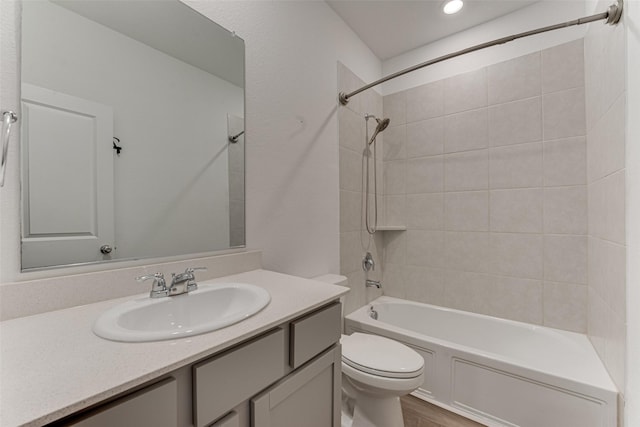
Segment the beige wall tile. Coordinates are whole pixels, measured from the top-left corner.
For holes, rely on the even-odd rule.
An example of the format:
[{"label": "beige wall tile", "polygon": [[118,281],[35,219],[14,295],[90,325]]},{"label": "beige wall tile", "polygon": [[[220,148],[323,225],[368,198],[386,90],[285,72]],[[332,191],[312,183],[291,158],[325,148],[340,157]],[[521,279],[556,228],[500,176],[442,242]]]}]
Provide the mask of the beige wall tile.
[{"label": "beige wall tile", "polygon": [[361,191],[362,187],[362,156],[356,152],[340,147],[339,152],[340,156],[339,160],[340,176],[339,183],[340,181],[340,189],[355,191]]},{"label": "beige wall tile", "polygon": [[617,99],[613,105],[597,123],[590,130],[587,138],[588,168],[588,180],[591,182],[604,177],[625,167],[625,161],[626,97],[624,94]]},{"label": "beige wall tile", "polygon": [[406,162],[403,160],[392,161],[384,162],[383,166],[384,186],[384,194],[389,195],[405,194],[407,176],[406,175]]},{"label": "beige wall tile", "polygon": [[350,149],[357,152],[361,151],[364,147],[364,127],[365,123],[363,117],[344,107],[338,107],[339,135],[340,146]]},{"label": "beige wall tile", "polygon": [[597,181],[589,185],[588,189],[589,195],[588,210],[589,234],[594,236],[621,244],[625,244],[625,171],[621,170],[611,175]]},{"label": "beige wall tile", "polygon": [[360,232],[356,231],[354,232],[346,232],[340,234],[340,250],[341,274],[347,274],[361,269],[361,259],[365,253],[364,252],[361,247]]},{"label": "beige wall tile", "polygon": [[406,266],[403,264],[397,264],[385,263],[384,268],[382,281],[383,293],[388,296],[406,299],[404,276],[405,277]]},{"label": "beige wall tile", "polygon": [[478,108],[487,106],[487,74],[486,67],[478,70],[454,76],[444,80],[444,102],[445,114],[449,114]]},{"label": "beige wall tile", "polygon": [[538,280],[496,276],[491,276],[491,282],[489,294],[490,298],[490,310],[489,314],[496,316],[513,320],[537,324],[542,324],[543,319],[542,286],[542,281]]},{"label": "beige wall tile", "polygon": [[575,137],[571,138],[549,141],[544,141],[544,186],[558,186],[581,185],[586,183],[586,169],[587,149],[585,137]]},{"label": "beige wall tile", "polygon": [[349,314],[366,304],[367,304],[368,300],[366,289],[364,284],[365,278],[364,272],[361,269],[347,274],[342,273],[347,277],[348,283],[348,287],[350,288],[350,292],[346,295],[344,307],[344,311],[345,315]]},{"label": "beige wall tile", "polygon": [[445,155],[444,168],[444,185],[445,191],[455,191],[480,190],[488,188],[488,149],[479,150]]},{"label": "beige wall tile", "polygon": [[362,193],[353,191],[341,190],[340,193],[340,231],[341,233],[360,230],[361,226],[361,217]]},{"label": "beige wall tile", "polygon": [[611,328],[610,325],[611,313],[603,299],[589,286],[588,293],[588,308],[587,330],[589,338],[601,359],[605,361],[605,345],[610,333]]},{"label": "beige wall tile", "polygon": [[578,88],[543,95],[543,134],[545,140],[559,139],[576,136],[582,136],[586,134],[585,113],[584,88]]},{"label": "beige wall tile", "polygon": [[543,279],[543,235],[512,233],[491,233],[490,238],[490,266],[492,274],[522,278]]},{"label": "beige wall tile", "polygon": [[444,270],[436,268],[432,268],[415,266],[406,266],[404,275],[405,283],[405,293],[407,298],[414,301],[437,305],[442,304],[443,297],[444,277]]},{"label": "beige wall tile", "polygon": [[406,115],[407,123],[423,120],[443,115],[444,111],[444,85],[443,81],[437,81],[432,83],[427,84],[410,89],[406,91]]},{"label": "beige wall tile", "polygon": [[444,170],[444,157],[442,155],[407,160],[406,165],[406,193],[409,194],[435,192],[440,192],[443,190]]},{"label": "beige wall tile", "polygon": [[544,281],[544,325],[550,327],[573,331],[580,333],[585,333],[587,329],[587,311],[588,287],[583,285],[577,284],[559,283]]},{"label": "beige wall tile", "polygon": [[620,390],[624,390],[625,383],[626,361],[626,327],[625,320],[621,318],[612,312],[610,320],[610,329],[606,343],[605,358],[605,363],[613,381]]},{"label": "beige wall tile", "polygon": [[544,232],[551,234],[587,234],[587,191],[586,186],[575,186],[573,187],[566,187],[546,188],[544,191]]},{"label": "beige wall tile", "polygon": [[489,184],[491,189],[510,188],[539,187],[543,185],[543,147],[542,143],[530,143],[513,146],[494,148],[490,149],[490,153]]},{"label": "beige wall tile", "polygon": [[406,91],[404,91],[384,96],[383,101],[383,105],[384,117],[390,119],[390,123],[396,126],[406,124]]},{"label": "beige wall tile", "polygon": [[540,233],[542,233],[543,227],[543,189],[513,189],[511,190],[492,190],[490,193],[490,230],[496,232]]},{"label": "beige wall tile", "polygon": [[488,67],[488,82],[489,104],[490,105],[536,96],[541,93],[541,74],[540,51],[496,64]]},{"label": "beige wall tile", "polygon": [[406,196],[407,212],[407,219],[406,224],[408,228],[413,229],[436,230],[444,230],[444,193],[429,193],[427,194],[411,194]]},{"label": "beige wall tile", "polygon": [[[379,218],[379,224],[388,225],[405,225],[407,220],[407,208],[405,195],[390,195],[388,196],[384,196],[384,199],[380,198],[379,199],[378,211],[384,209],[385,213],[383,218]],[[384,200],[384,205],[380,207],[380,201]]]},{"label": "beige wall tile", "polygon": [[384,255],[383,256],[384,263],[398,264],[398,265],[406,263],[407,246],[407,237],[405,232],[385,232],[383,237],[384,241],[383,244],[384,248],[383,251]]},{"label": "beige wall tile", "polygon": [[587,284],[587,236],[577,236],[545,235],[544,242],[544,280],[549,281],[564,282],[580,284]]},{"label": "beige wall tile", "polygon": [[626,248],[627,247],[591,236],[588,239],[588,278],[589,286],[596,291],[607,304],[609,308],[622,318],[626,318]]},{"label": "beige wall tile", "polygon": [[472,191],[470,192],[449,192],[445,193],[445,204],[444,208],[445,216],[445,229],[452,231],[489,231],[489,191]]},{"label": "beige wall tile", "polygon": [[442,268],[444,261],[444,233],[440,231],[408,230],[405,232],[407,241],[406,246],[406,264],[410,265],[437,268]]},{"label": "beige wall tile", "polygon": [[542,88],[544,93],[548,93],[571,88],[584,86],[584,39],[579,39],[574,41],[556,46],[542,51]]},{"label": "beige wall tile", "polygon": [[458,270],[485,273],[489,272],[489,233],[483,232],[446,232],[444,245],[445,267],[451,270]]},{"label": "beige wall tile", "polygon": [[470,272],[447,270],[444,275],[443,301],[445,306],[457,309],[484,314],[489,314],[491,310],[491,298],[490,293],[492,282],[491,278],[488,274]]},{"label": "beige wall tile", "polygon": [[489,107],[488,112],[489,125],[488,123],[490,146],[496,146],[510,145],[529,142],[542,141],[542,112],[541,97],[537,96],[532,98],[501,104]]},{"label": "beige wall tile", "polygon": [[585,39],[585,84],[589,98],[587,113],[587,119],[590,126],[601,118],[619,96],[625,91],[626,69],[626,51],[625,28],[624,24],[608,28],[591,24]]},{"label": "beige wall tile", "polygon": [[363,117],[367,114],[372,114],[380,118],[384,117],[383,106],[383,99],[381,95],[375,89],[371,89],[360,93],[357,96],[361,97],[361,105],[360,116]]},{"label": "beige wall tile", "polygon": [[[406,126],[390,126],[384,131],[383,138],[383,161],[405,159],[406,157]],[[372,123],[369,134],[370,138],[375,128]]]},{"label": "beige wall tile", "polygon": [[438,117],[439,118],[430,119],[412,123],[406,125],[406,147],[407,157],[411,158],[436,155],[443,153],[444,141],[444,118]]},{"label": "beige wall tile", "polygon": [[471,110],[460,113],[449,115],[444,118],[444,152],[447,153],[465,151],[488,147],[488,115],[486,107],[481,109]]}]

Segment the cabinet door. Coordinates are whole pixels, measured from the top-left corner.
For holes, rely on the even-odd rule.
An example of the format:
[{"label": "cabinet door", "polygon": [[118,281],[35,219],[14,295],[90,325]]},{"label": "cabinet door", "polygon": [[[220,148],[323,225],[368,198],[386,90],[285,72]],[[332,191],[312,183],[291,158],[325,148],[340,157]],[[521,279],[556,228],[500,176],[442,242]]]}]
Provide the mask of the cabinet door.
[{"label": "cabinet door", "polygon": [[335,346],[251,400],[252,407],[253,427],[340,427],[341,362],[339,346]]},{"label": "cabinet door", "polygon": [[148,427],[177,427],[177,384],[174,378],[167,379],[126,396],[87,413],[65,425],[76,427],[104,427],[125,426]]}]

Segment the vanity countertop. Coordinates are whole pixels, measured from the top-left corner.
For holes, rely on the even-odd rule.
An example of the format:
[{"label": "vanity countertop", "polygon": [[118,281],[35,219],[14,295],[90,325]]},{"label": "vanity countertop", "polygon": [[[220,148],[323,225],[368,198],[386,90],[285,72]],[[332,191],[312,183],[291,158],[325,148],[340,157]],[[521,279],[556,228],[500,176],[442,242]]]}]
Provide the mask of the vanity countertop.
[{"label": "vanity countertop", "polygon": [[336,299],[347,292],[347,288],[264,270],[256,270],[206,281],[201,283],[230,282],[242,282],[261,286],[271,294],[271,301],[267,307],[248,319],[234,325],[208,333],[174,340],[140,343],[125,343],[109,341],[98,337],[91,331],[94,322],[106,309],[137,297],[133,296],[0,322],[0,427],[40,426],[75,412],[229,347]]}]

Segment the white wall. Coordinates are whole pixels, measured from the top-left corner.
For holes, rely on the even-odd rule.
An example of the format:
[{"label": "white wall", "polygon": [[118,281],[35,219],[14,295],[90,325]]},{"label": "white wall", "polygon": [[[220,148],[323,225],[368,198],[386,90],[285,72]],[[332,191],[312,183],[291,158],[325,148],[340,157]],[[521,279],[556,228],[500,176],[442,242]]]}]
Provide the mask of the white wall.
[{"label": "white wall", "polygon": [[[541,1],[522,9],[408,52],[383,62],[383,75],[387,75],[440,56],[499,38],[526,31],[579,18],[585,15],[586,4],[581,1]],[[390,81],[382,85],[383,96],[417,86],[474,70],[584,37],[586,26],[578,26],[546,33],[521,39],[502,45],[489,48],[439,63]]]},{"label": "white wall", "polygon": [[362,78],[369,81],[380,77],[380,62],[324,2],[314,1],[263,1],[217,2],[196,1],[187,3],[245,39],[246,45],[247,84],[246,88],[247,236],[247,247],[263,249],[265,268],[309,277],[328,272],[339,273],[339,192],[336,61],[341,61]]},{"label": "white wall", "polygon": [[[264,249],[264,268],[308,277],[339,270],[339,189],[338,184],[337,61],[341,61],[366,81],[376,80],[381,74],[381,63],[324,2],[250,1],[227,2],[197,1],[188,3],[244,39],[246,43],[247,207],[247,247]],[[7,185],[0,192],[1,211],[0,248],[2,281],[19,279],[19,191],[16,143],[15,138],[12,143]],[[0,104],[2,109],[18,109],[17,72],[19,65],[12,42],[16,21],[13,2],[3,0],[0,4],[2,70]],[[74,270],[64,269],[44,273],[48,275],[71,274]]]},{"label": "white wall", "polygon": [[640,9],[640,1],[634,0],[625,2],[625,9],[624,18],[626,28],[627,84],[627,98],[626,121],[627,125],[626,178],[627,187],[626,211],[627,225],[626,229],[627,241],[627,287],[626,291],[627,337],[626,359],[627,363],[625,421],[628,427],[640,425],[640,364],[636,362],[640,359],[640,311],[637,306],[640,299],[640,224],[640,153],[640,123],[637,119],[640,115],[640,82],[637,77],[640,73]]}]

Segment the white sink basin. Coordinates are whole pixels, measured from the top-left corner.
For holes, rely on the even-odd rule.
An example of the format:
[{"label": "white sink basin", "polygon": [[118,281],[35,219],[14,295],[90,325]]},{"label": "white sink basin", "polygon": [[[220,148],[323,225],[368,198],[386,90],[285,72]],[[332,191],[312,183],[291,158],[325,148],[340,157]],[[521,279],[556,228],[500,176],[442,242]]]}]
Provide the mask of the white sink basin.
[{"label": "white sink basin", "polygon": [[155,341],[180,338],[217,330],[245,319],[257,313],[270,302],[270,296],[267,291],[257,286],[240,283],[217,283],[200,285],[199,289],[186,294],[171,297],[153,298],[145,297],[125,302],[106,311],[98,318],[93,327],[94,333],[103,338],[116,341],[133,342]]}]

